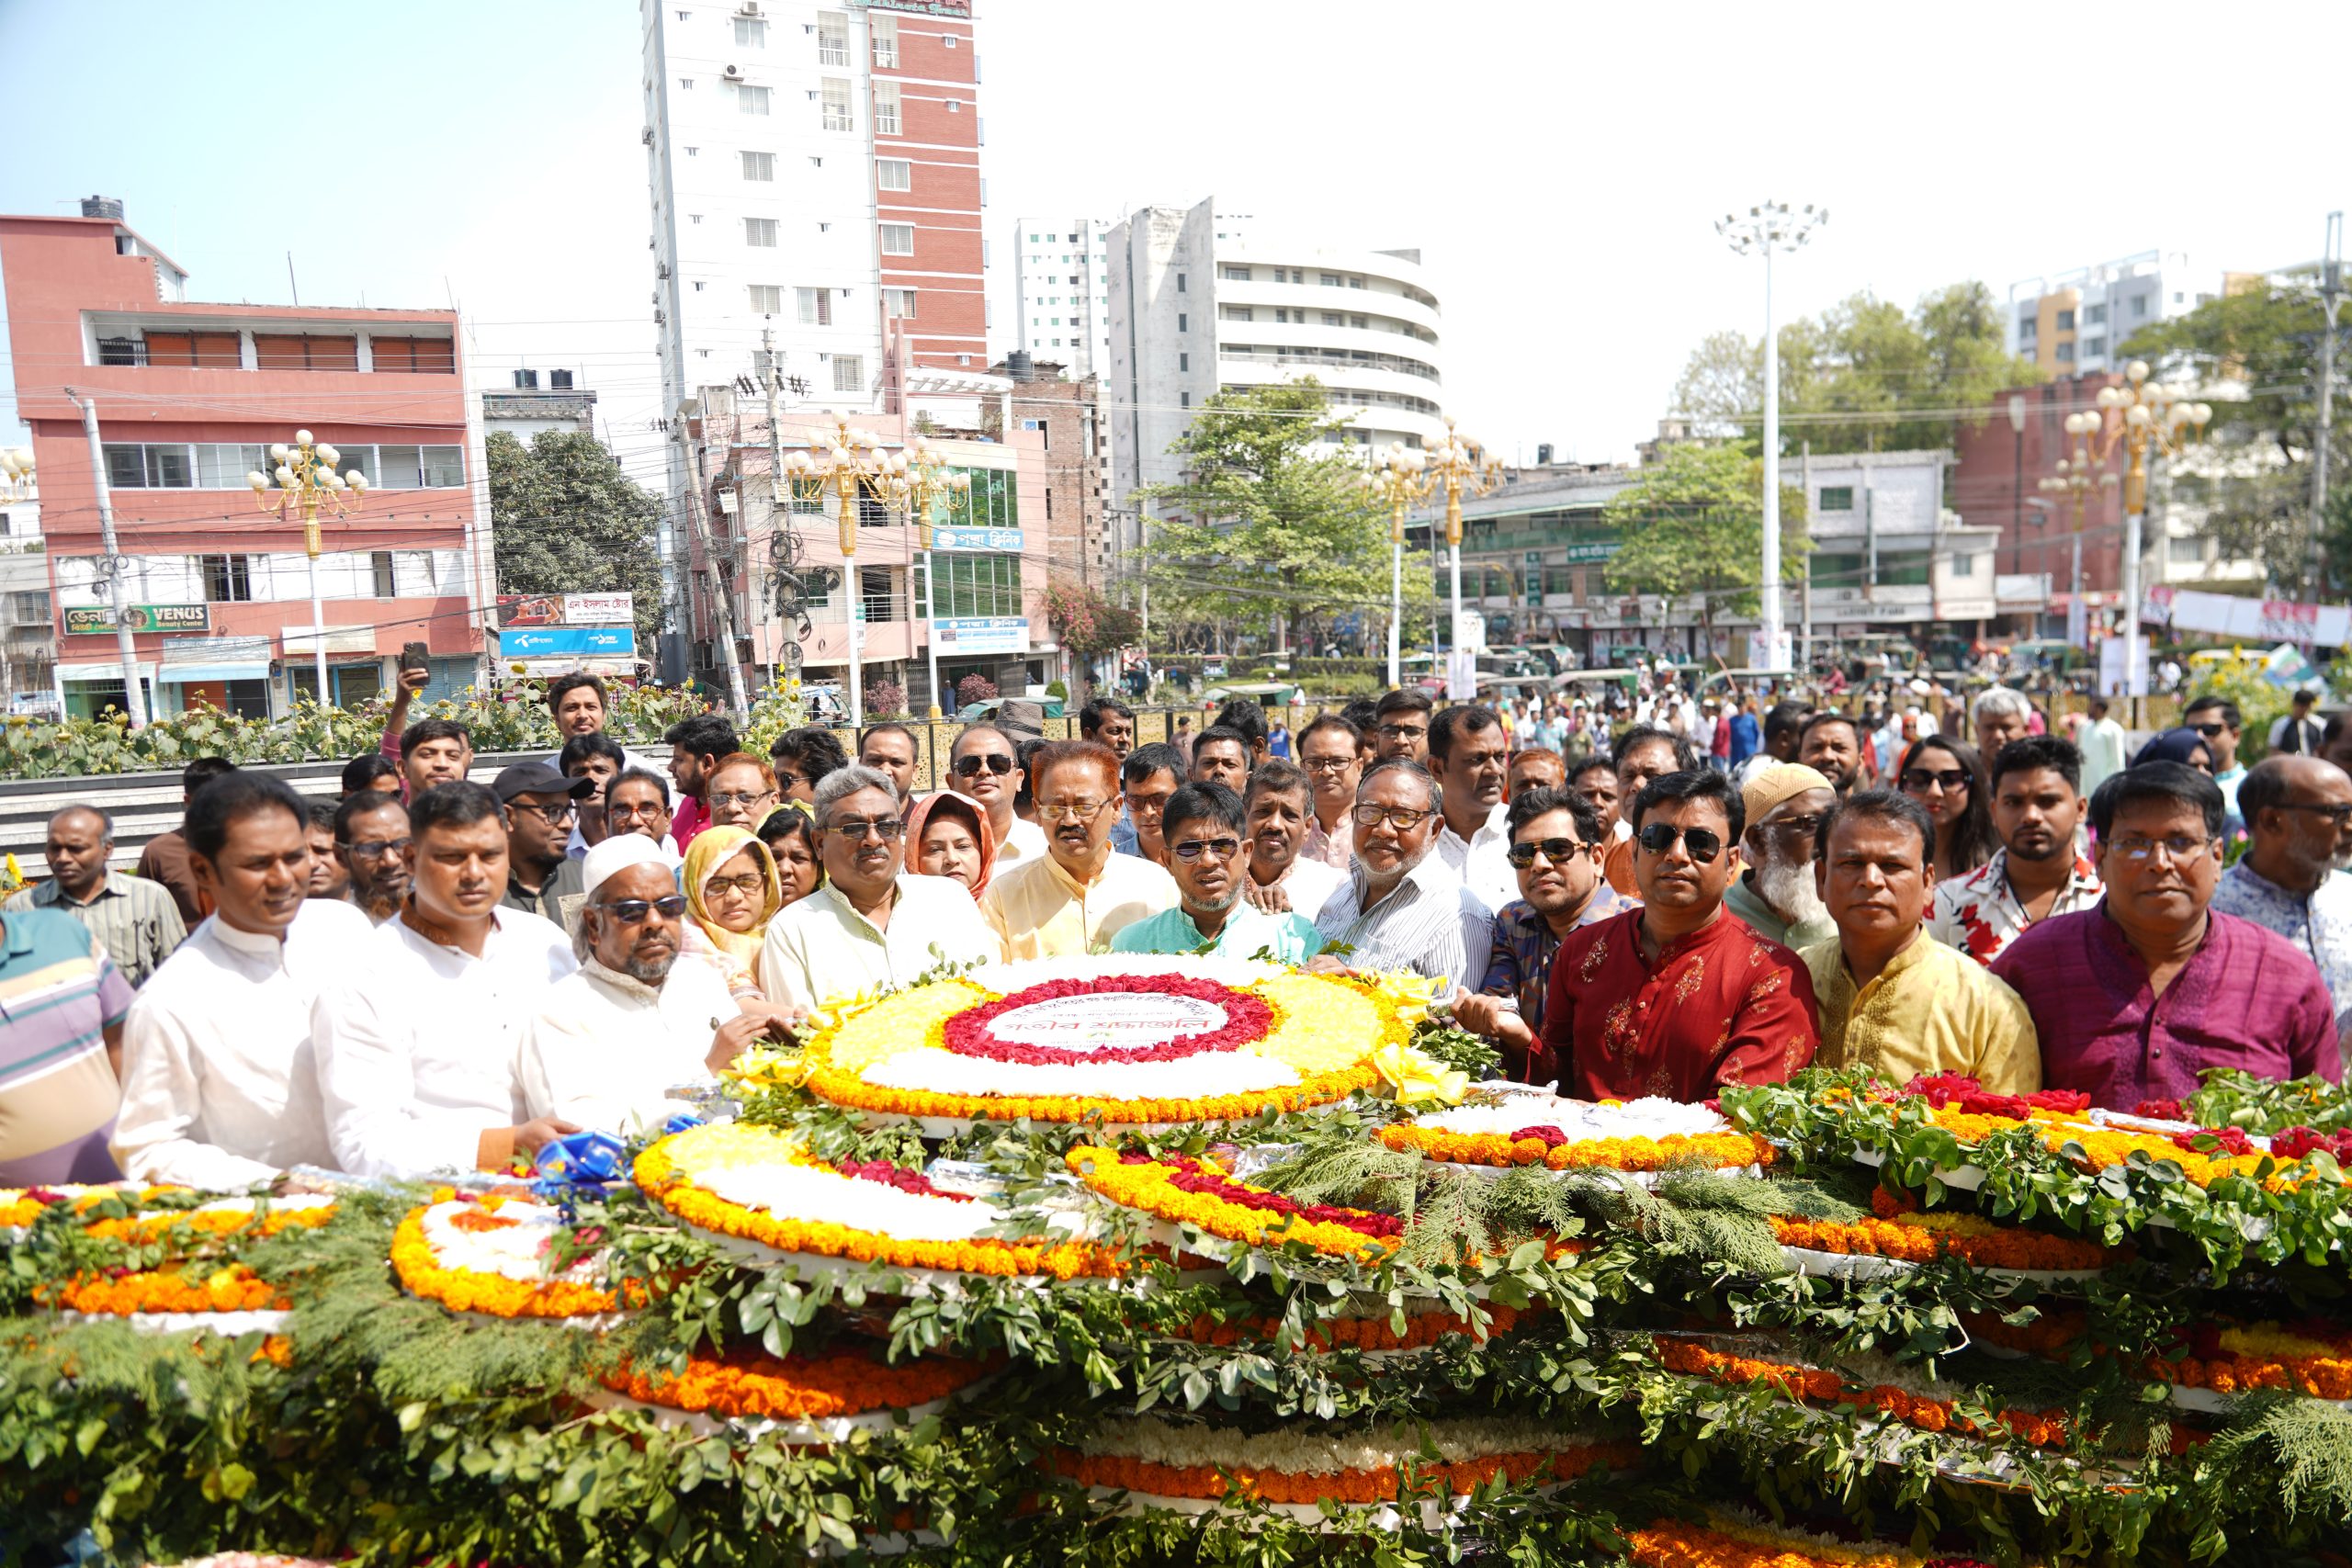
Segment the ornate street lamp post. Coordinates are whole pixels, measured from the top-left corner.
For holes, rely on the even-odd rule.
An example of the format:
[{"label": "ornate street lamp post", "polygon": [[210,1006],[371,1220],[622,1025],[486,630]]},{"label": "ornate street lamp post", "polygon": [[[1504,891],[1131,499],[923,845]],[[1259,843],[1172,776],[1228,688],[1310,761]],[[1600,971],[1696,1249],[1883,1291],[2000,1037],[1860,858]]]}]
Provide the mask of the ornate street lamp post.
[{"label": "ornate street lamp post", "polygon": [[933,446],[926,436],[918,435],[910,446],[891,457],[890,503],[914,522],[923,558],[925,638],[930,697],[927,713],[932,719],[943,717],[936,652],[936,611],[933,542],[935,513],[943,501],[951,513],[968,498],[972,480],[968,471],[946,469],[946,457]]},{"label": "ornate street lamp post", "polygon": [[[283,521],[299,513],[304,529],[314,646],[315,699],[323,705],[331,701],[326,671],[325,629],[318,569],[322,546],[319,514],[322,507],[340,517],[360,510],[370,482],[357,468],[338,476],[334,468],[341,455],[334,446],[314,441],[311,430],[297,430],[293,445],[272,445],[268,453],[275,466],[272,477],[252,470],[246,478],[261,512],[276,513]],[[278,492],[275,502],[268,497],[273,478]]]},{"label": "ornate street lamp post", "polygon": [[[2193,400],[2190,388],[2151,380],[2150,366],[2137,359],[2125,367],[2126,385],[2102,388],[2097,396],[2098,413],[2085,414],[2086,445],[2097,466],[2103,467],[2120,448],[2128,458],[2121,482],[2126,527],[2120,586],[2124,604],[2125,664],[2127,689],[2139,645],[2141,615],[2141,566],[2149,460],[2178,454],[2196,439],[2212,416],[2211,404]],[[2113,425],[2107,420],[2110,411],[2117,416]]]},{"label": "ornate street lamp post", "polygon": [[1394,441],[1375,454],[1364,479],[1367,488],[1390,509],[1392,526],[1392,603],[1386,639],[1388,686],[1401,686],[1400,637],[1401,620],[1401,565],[1407,512],[1429,494],[1431,483],[1422,452]]},{"label": "ornate street lamp post", "polygon": [[844,583],[848,595],[848,720],[854,729],[863,724],[861,657],[863,604],[862,583],[854,559],[858,537],[860,496],[870,494],[879,499],[888,496],[891,464],[874,432],[852,428],[845,419],[836,415],[836,429],[831,437],[814,437],[808,449],[786,455],[785,472],[796,498],[818,499],[830,488],[836,498]]},{"label": "ornate street lamp post", "polygon": [[[1474,497],[1485,494],[1502,479],[1501,465],[1476,441],[1456,433],[1452,418],[1447,418],[1447,435],[1428,452],[1425,459],[1430,489],[1442,490],[1446,500],[1446,534],[1449,551],[1453,631],[1448,652],[1458,654],[1463,610],[1461,578],[1461,545],[1463,536],[1462,497],[1465,488]],[[1449,679],[1449,694],[1457,701],[1470,701],[1476,691],[1453,692]],[[1482,568],[1482,604],[1484,583]]]},{"label": "ornate street lamp post", "polygon": [[2120,481],[2111,471],[2093,477],[2094,464],[2089,448],[2089,436],[2100,428],[2100,416],[2087,412],[2071,413],[2064,422],[2065,434],[2074,440],[2074,457],[2057,461],[2055,476],[2041,479],[2038,489],[2054,498],[2071,497],[2073,502],[2072,560],[2067,636],[2075,647],[2087,648],[2087,616],[2082,599],[2082,537],[2086,511],[2093,491],[2112,488]]}]

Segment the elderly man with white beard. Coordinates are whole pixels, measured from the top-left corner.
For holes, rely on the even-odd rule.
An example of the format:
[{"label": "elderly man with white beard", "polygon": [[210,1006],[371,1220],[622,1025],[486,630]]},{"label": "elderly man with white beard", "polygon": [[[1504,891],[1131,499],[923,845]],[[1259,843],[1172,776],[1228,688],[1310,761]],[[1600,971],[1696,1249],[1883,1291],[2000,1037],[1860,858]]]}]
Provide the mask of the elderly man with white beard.
[{"label": "elderly man with white beard", "polygon": [[1747,866],[1727,889],[1724,905],[1761,936],[1794,949],[1836,936],[1837,929],[1816,888],[1814,866],[1815,838],[1820,819],[1838,799],[1832,780],[1813,767],[1795,763],[1777,763],[1757,771],[1741,791],[1747,821],[1741,845]]}]

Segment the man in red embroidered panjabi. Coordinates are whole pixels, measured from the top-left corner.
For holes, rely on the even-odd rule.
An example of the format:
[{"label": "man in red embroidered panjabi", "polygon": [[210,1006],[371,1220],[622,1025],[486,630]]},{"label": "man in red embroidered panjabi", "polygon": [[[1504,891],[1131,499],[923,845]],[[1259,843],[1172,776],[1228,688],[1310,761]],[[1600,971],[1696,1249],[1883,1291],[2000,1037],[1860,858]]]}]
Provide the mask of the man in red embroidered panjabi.
[{"label": "man in red embroidered panjabi", "polygon": [[1636,846],[1634,869],[1644,906],[1569,933],[1554,962],[1542,1035],[1528,1065],[1532,1082],[1558,1075],[1565,1093],[1591,1100],[1660,1096],[1690,1102],[1712,1097],[1723,1083],[1781,1081],[1810,1063],[1818,1043],[1815,1001],[1809,972],[1791,951],[1757,934],[1723,906],[1725,888],[1738,869],[1737,844],[1745,824],[1740,796],[1724,775],[1705,771],[1666,774],[1645,785],[1628,811]]}]

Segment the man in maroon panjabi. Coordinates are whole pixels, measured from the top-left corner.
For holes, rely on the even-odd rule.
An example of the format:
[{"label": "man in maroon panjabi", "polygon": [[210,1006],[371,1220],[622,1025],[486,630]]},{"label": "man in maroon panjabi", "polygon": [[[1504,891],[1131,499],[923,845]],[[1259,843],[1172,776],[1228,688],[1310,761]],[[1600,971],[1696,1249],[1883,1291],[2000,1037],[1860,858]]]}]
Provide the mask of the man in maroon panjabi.
[{"label": "man in maroon panjabi", "polygon": [[1711,1098],[1723,1084],[1780,1081],[1810,1063],[1818,1043],[1816,1005],[1809,971],[1792,952],[1757,933],[1723,906],[1745,819],[1740,796],[1724,774],[1704,771],[1667,774],[1645,785],[1628,811],[1635,834],[1634,873],[1645,905],[1568,934],[1553,964],[1543,1031],[1527,1074],[1532,1081],[1558,1075],[1563,1094],[1591,1100],[1659,1096],[1690,1102]]}]

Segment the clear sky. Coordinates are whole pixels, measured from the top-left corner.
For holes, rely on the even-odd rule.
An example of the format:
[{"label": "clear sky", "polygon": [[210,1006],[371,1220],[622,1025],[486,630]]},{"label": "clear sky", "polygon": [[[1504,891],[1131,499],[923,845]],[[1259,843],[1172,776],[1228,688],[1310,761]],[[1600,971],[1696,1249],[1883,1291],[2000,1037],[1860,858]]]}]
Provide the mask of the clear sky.
[{"label": "clear sky", "polygon": [[[1154,6],[1056,0],[978,0],[998,350],[1011,346],[1011,235],[1019,214],[1102,214],[1208,197],[1273,229],[1388,248],[1419,246],[1445,314],[1446,406],[1504,457],[1625,457],[1656,426],[1687,353],[1710,330],[1761,327],[1761,266],[1729,254],[1710,228],[1716,215],[1768,197],[1829,207],[1830,227],[1776,275],[1781,312],[1808,312],[1860,288],[1898,300],[1965,276],[1994,286],[2149,249],[2187,252],[2211,274],[2286,265],[2315,255],[2329,209],[2352,205],[2332,69],[2352,35],[2352,7],[2272,3],[2255,15],[2158,4],[2069,18],[2045,5],[1607,6],[1542,0],[1469,6],[1213,0]],[[123,197],[131,222],[189,269],[199,299],[285,300],[288,250],[305,302],[463,306],[479,375],[502,383],[515,364],[575,367],[601,393],[613,443],[638,463],[658,444],[637,8],[624,0],[402,0],[388,6],[255,0],[206,6],[151,0],[0,0],[0,48],[11,97],[0,211],[64,213],[92,192]]]}]

